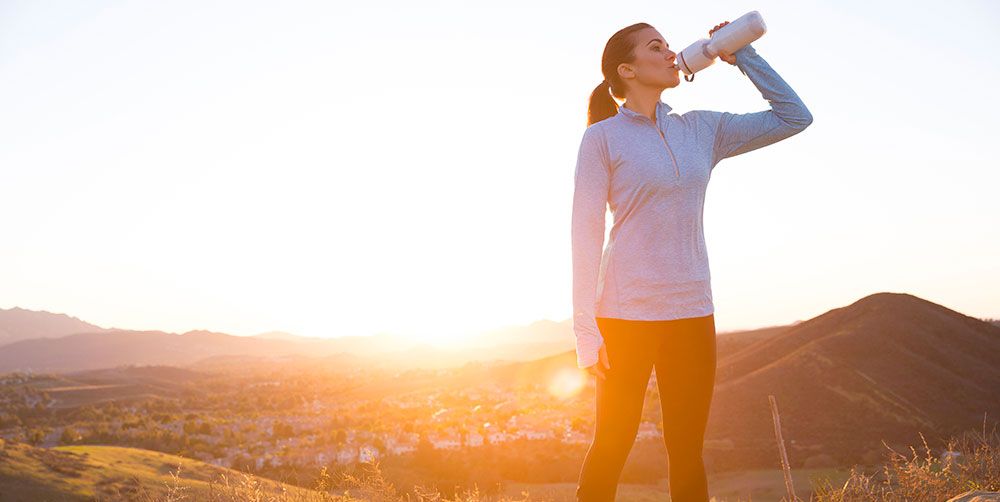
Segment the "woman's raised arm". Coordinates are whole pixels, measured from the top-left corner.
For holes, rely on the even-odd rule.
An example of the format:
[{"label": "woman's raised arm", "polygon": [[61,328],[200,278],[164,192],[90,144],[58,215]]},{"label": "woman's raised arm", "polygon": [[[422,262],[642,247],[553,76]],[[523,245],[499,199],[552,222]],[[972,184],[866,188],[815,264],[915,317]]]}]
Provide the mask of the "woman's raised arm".
[{"label": "woman's raised arm", "polygon": [[741,114],[712,111],[698,111],[714,129],[713,167],[723,159],[745,153],[772,144],[801,132],[811,124],[813,120],[811,113],[795,92],[755,50],[752,46],[748,44],[735,52],[737,66],[743,74],[747,76],[771,105],[771,110]]}]

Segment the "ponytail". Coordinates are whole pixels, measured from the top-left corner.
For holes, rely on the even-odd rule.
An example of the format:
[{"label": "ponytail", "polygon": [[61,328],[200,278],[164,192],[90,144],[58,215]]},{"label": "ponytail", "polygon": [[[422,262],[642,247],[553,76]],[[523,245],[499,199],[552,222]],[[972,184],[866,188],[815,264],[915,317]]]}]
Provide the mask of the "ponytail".
[{"label": "ponytail", "polygon": [[605,79],[592,91],[589,102],[587,126],[616,115],[618,111],[618,105],[614,98],[625,99],[624,84],[620,79],[615,85],[615,79],[619,79],[617,71],[618,65],[622,63],[631,63],[634,59],[635,42],[633,33],[653,26],[640,22],[626,27],[615,33],[608,41],[605,47],[601,63],[601,70]]},{"label": "ponytail", "polygon": [[589,126],[595,123],[613,116],[618,113],[618,105],[610,93],[610,83],[606,80],[600,83],[591,93],[588,110],[588,116],[587,125]]}]

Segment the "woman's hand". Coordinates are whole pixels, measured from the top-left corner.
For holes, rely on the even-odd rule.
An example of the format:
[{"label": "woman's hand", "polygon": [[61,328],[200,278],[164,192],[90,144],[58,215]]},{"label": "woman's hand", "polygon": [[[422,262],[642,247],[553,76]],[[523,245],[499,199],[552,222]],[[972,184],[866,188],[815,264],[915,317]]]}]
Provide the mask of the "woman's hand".
[{"label": "woman's hand", "polygon": [[586,368],[587,372],[595,376],[606,380],[606,376],[605,369],[611,369],[606,350],[606,344],[603,342],[599,350],[599,362]]},{"label": "woman's hand", "polygon": [[[723,60],[732,65],[736,65],[736,57],[730,53],[720,50],[719,57]],[[711,37],[713,33],[729,23],[729,21],[726,21],[716,26],[708,32],[710,37]]]}]

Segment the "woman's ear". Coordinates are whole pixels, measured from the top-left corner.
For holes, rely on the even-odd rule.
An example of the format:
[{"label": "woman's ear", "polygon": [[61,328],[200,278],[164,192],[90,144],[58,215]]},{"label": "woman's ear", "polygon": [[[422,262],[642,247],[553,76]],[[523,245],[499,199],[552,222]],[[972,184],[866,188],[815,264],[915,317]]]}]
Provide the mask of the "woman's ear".
[{"label": "woman's ear", "polygon": [[633,67],[625,63],[618,64],[617,71],[618,75],[623,79],[630,79],[635,78],[635,72]]}]

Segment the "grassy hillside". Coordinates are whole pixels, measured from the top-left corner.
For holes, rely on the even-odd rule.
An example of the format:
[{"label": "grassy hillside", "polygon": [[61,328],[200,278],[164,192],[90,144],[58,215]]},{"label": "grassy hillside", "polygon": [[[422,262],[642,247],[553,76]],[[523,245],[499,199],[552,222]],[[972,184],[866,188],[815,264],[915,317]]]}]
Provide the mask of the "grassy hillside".
[{"label": "grassy hillside", "polygon": [[213,489],[218,492],[228,484],[238,490],[253,490],[266,496],[276,496],[284,500],[322,500],[319,493],[259,478],[248,478],[240,472],[185,458],[142,449],[108,446],[66,446],[48,449],[0,440],[0,499],[5,502],[26,501],[168,500],[182,494],[185,500],[201,500],[211,498],[208,490]]}]

